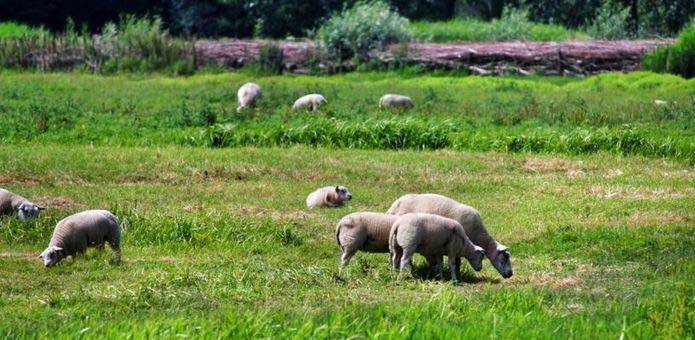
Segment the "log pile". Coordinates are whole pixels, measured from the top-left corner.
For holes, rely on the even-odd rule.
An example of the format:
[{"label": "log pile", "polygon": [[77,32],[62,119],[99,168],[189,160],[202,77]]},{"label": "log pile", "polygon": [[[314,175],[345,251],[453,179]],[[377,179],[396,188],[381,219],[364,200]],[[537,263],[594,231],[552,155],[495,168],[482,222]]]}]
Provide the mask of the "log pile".
[{"label": "log pile", "polygon": [[[643,55],[659,46],[673,43],[669,40],[607,41],[591,41],[547,42],[504,42],[441,44],[421,43],[394,45],[372,56],[384,64],[397,63],[404,65],[417,65],[426,69],[449,69],[466,70],[473,74],[490,75],[515,73],[519,74],[560,75],[580,76],[609,71],[631,72],[639,69]],[[283,49],[284,69],[289,72],[302,73],[307,72],[311,63],[315,64],[320,68],[328,68],[322,64],[316,64],[316,47],[309,41],[228,40],[216,41],[202,40],[195,44],[197,66],[212,64],[232,69],[240,68],[254,59],[258,54],[261,47],[272,44]],[[341,65],[341,69],[349,69],[355,65]]]}]

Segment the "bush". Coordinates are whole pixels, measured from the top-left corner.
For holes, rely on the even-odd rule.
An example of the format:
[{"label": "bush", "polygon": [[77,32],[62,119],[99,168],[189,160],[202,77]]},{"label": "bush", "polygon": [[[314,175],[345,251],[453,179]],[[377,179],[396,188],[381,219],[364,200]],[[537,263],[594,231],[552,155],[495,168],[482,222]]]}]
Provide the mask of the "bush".
[{"label": "bush", "polygon": [[609,3],[604,3],[597,13],[596,17],[586,29],[591,36],[597,39],[617,40],[622,39],[626,39],[631,37],[630,31],[628,26],[629,8],[619,9]]},{"label": "bush", "polygon": [[370,52],[383,48],[390,44],[409,41],[413,38],[409,25],[409,21],[391,9],[387,3],[380,1],[372,1],[370,2],[359,2],[349,9],[343,11],[339,14],[332,17],[320,28],[317,34],[318,45],[323,48],[330,58],[341,61],[356,58],[361,61],[368,61]]},{"label": "bush", "polygon": [[683,30],[676,43],[672,45],[656,49],[653,53],[646,55],[643,60],[643,68],[656,72],[677,74],[685,78],[692,78],[695,74],[695,23],[692,23]]},{"label": "bush", "polygon": [[186,42],[172,37],[162,27],[161,19],[140,19],[130,16],[122,19],[118,24],[106,23],[102,29],[102,34],[92,36],[88,33],[75,31],[70,21],[65,32],[58,34],[44,33],[10,38],[0,38],[0,67],[37,69],[44,71],[67,70],[87,70],[99,73],[110,73],[119,71],[140,72],[161,71],[174,74],[191,74],[194,70],[192,47]]},{"label": "bush", "polygon": [[0,22],[0,39],[7,38],[16,38],[41,35],[47,33],[43,28],[36,28],[25,25],[12,22]]},{"label": "bush", "polygon": [[273,45],[267,45],[260,48],[258,58],[249,65],[250,70],[257,75],[277,75],[282,73],[283,67],[283,51],[280,47]]},{"label": "bush", "polygon": [[554,25],[534,23],[529,21],[527,12],[511,7],[506,7],[501,19],[497,19],[487,22],[476,19],[457,19],[445,22],[417,22],[412,25],[417,39],[422,41],[439,42],[464,41],[497,41],[520,40],[543,41],[558,41],[574,39],[585,39],[589,37],[577,31],[572,31],[558,25]]}]

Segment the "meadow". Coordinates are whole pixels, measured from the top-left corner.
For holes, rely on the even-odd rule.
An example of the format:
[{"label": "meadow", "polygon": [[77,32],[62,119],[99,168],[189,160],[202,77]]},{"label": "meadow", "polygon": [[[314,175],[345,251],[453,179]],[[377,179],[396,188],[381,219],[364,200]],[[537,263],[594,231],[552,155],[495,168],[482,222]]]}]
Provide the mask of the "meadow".
[{"label": "meadow", "polygon": [[[694,116],[695,81],[645,72],[600,75],[582,79],[561,78],[459,77],[449,73],[422,75],[414,72],[356,73],[326,77],[310,76],[283,76],[257,77],[247,73],[206,74],[184,77],[122,75],[107,77],[76,73],[56,74],[5,72],[0,79],[0,142],[14,144],[23,142],[125,146],[152,146],[175,145],[216,147],[302,145],[369,149],[451,149],[465,151],[484,151],[583,154],[606,151],[620,154],[670,158],[690,163],[695,163]],[[237,113],[235,109],[236,89],[245,81],[255,80],[265,89],[264,98],[258,108]],[[397,113],[378,109],[377,103],[381,94],[394,92],[411,96],[417,105],[413,111]],[[321,92],[330,104],[317,113],[291,112],[291,105],[301,94]],[[667,105],[655,106],[655,99],[667,101]]]},{"label": "meadow", "polygon": [[[693,233],[693,167],[672,161],[602,153],[577,157],[439,151],[396,151],[313,148],[308,147],[207,149],[174,146],[149,148],[31,144],[0,147],[0,177],[3,185],[50,207],[37,223],[20,223],[12,218],[0,219],[0,331],[3,337],[91,338],[96,337],[314,337],[437,338],[454,337],[567,337],[687,338],[693,336],[693,285],[695,237]],[[495,237],[510,247],[516,275],[503,281],[488,262],[479,274],[466,267],[463,282],[455,286],[444,278],[425,277],[424,260],[417,256],[414,279],[400,278],[388,269],[386,254],[358,254],[347,268],[339,269],[339,251],[334,240],[334,225],[341,216],[354,211],[385,211],[392,200],[407,192],[440,192],[478,207]],[[86,255],[46,270],[36,256],[45,246],[55,223],[67,214],[94,207],[111,209],[123,222],[123,263],[111,264],[111,252],[88,251]],[[355,196],[346,208],[306,211],[304,195],[325,182],[346,184]]]},{"label": "meadow", "polygon": [[[644,72],[577,78],[458,77],[449,73],[355,73],[326,77],[304,76],[256,77],[248,73],[201,74],[189,77],[138,75],[97,76],[79,73],[2,72],[0,80],[0,185],[49,207],[37,222],[21,223],[12,217],[0,217],[0,336],[8,338],[183,337],[212,338],[560,338],[693,338],[695,314],[695,240],[694,109],[695,83],[678,77]],[[448,278],[427,276],[423,258],[416,256],[414,277],[400,277],[388,268],[387,255],[358,253],[348,267],[340,268],[334,229],[339,218],[354,211],[385,211],[393,200],[409,192],[438,192],[478,208],[493,236],[510,248],[515,276],[503,280],[486,260],[481,273],[464,266],[464,281],[454,286]],[[92,208],[107,208],[121,218],[123,230],[123,262],[113,264],[111,251],[92,251],[47,270],[36,256],[45,248],[56,222],[69,214]],[[318,186],[346,184],[355,198],[344,208],[307,210],[303,199]],[[235,112],[236,88],[250,79],[259,83],[266,91],[258,109]],[[404,93],[414,98],[417,108],[405,113],[377,109],[378,98],[385,92]],[[322,92],[330,103],[318,113],[291,112],[292,101],[307,92]],[[670,102],[656,107],[654,99]]]},{"label": "meadow", "polygon": [[493,20],[488,22],[475,19],[456,19],[445,21],[430,22],[424,21],[417,21],[412,23],[415,38],[419,41],[441,43],[468,41],[508,41],[513,40],[546,41],[587,40],[591,38],[587,33],[566,28],[560,25],[556,25],[531,22],[515,13],[502,19]]}]

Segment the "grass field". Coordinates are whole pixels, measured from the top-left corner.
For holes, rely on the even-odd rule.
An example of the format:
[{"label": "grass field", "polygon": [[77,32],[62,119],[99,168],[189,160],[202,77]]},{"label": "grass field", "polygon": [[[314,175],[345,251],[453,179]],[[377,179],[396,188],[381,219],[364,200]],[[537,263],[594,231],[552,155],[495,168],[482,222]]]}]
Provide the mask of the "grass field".
[{"label": "grass field", "polygon": [[420,41],[442,43],[466,41],[508,41],[512,40],[545,41],[586,40],[591,38],[587,33],[571,30],[562,26],[530,22],[526,20],[494,20],[490,22],[473,19],[454,19],[456,20],[433,22],[421,21],[412,23],[415,38]]},{"label": "grass field", "polygon": [[[695,104],[695,80],[649,73],[611,74],[582,79],[560,78],[495,78],[411,75],[406,73],[357,73],[327,77],[299,76],[254,77],[243,73],[203,75],[181,78],[153,76],[124,76],[104,77],[79,74],[48,74],[4,73],[0,82],[0,142],[13,144],[25,142],[132,146],[188,145],[193,146],[279,146],[304,145],[369,149],[450,149],[468,151],[485,151],[583,154],[601,151],[668,158],[695,164]],[[245,81],[256,80],[265,90],[259,109],[235,113],[236,89]],[[378,98],[385,93],[401,93],[412,96],[417,108],[407,113],[395,113],[377,109]],[[330,104],[319,113],[291,112],[291,105],[301,94],[321,92]],[[654,99],[669,101],[666,106],[655,106]]]},{"label": "grass field", "polygon": [[[559,338],[693,338],[695,334],[695,184],[694,81],[650,73],[610,74],[585,79],[456,77],[451,74],[425,76],[403,73],[355,73],[330,77],[286,76],[256,78],[244,73],[205,74],[184,78],[126,75],[106,77],[72,73],[56,74],[0,72],[0,185],[49,207],[37,222],[22,223],[11,217],[0,218],[0,338],[184,337],[213,338]],[[414,278],[404,278],[389,270],[386,254],[357,254],[348,267],[341,269],[333,231],[338,218],[355,211],[385,211],[393,200],[410,192],[438,192],[480,209],[489,230],[511,250],[515,276],[504,281],[486,260],[482,273],[465,266],[464,282],[454,286],[445,278],[427,277],[423,258],[417,256]],[[110,209],[121,219],[123,230],[123,263],[113,264],[110,251],[88,251],[86,255],[45,270],[37,256],[46,246],[56,222],[71,213],[94,208]],[[316,187],[335,184],[347,185],[355,198],[344,208],[307,210],[303,201]],[[266,91],[259,108],[236,114],[235,93],[240,83],[256,80]],[[378,98],[385,92],[409,94],[417,102],[414,111],[395,113],[376,109]],[[330,103],[318,113],[291,112],[292,100],[308,92],[322,92]],[[669,101],[666,106],[654,106],[654,99]]]},{"label": "grass field", "polygon": [[[602,154],[571,157],[423,151],[340,150],[308,147],[211,149],[176,147],[129,148],[113,147],[16,145],[0,147],[0,182],[50,208],[38,223],[22,224],[11,218],[0,219],[0,331],[4,337],[94,337],[98,336],[307,337],[443,338],[448,337],[571,337],[684,338],[693,337],[693,287],[695,236],[693,232],[693,168],[676,162]],[[480,274],[467,269],[464,283],[454,287],[448,281],[421,277],[424,260],[418,257],[415,279],[399,279],[388,268],[386,254],[359,254],[341,271],[332,228],[340,216],[357,210],[385,211],[392,200],[407,192],[441,192],[480,208],[491,232],[511,249],[515,270],[513,278],[503,281],[488,262]],[[89,251],[85,257],[46,270],[36,256],[45,246],[55,223],[67,214],[88,208],[109,208],[121,217],[124,228],[122,265],[109,264],[110,252]],[[344,183],[356,197],[346,208],[308,211],[303,206],[306,193],[325,183]]]}]

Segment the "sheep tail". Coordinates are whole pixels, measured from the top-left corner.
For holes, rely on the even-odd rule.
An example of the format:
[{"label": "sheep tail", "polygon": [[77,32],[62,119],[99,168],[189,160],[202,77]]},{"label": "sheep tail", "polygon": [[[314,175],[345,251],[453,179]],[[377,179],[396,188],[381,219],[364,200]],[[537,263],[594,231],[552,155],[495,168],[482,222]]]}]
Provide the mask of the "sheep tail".
[{"label": "sheep tail", "polygon": [[339,224],[336,229],[335,235],[337,243],[340,249],[342,249],[343,248],[340,242],[339,236],[340,234],[341,225]]}]

